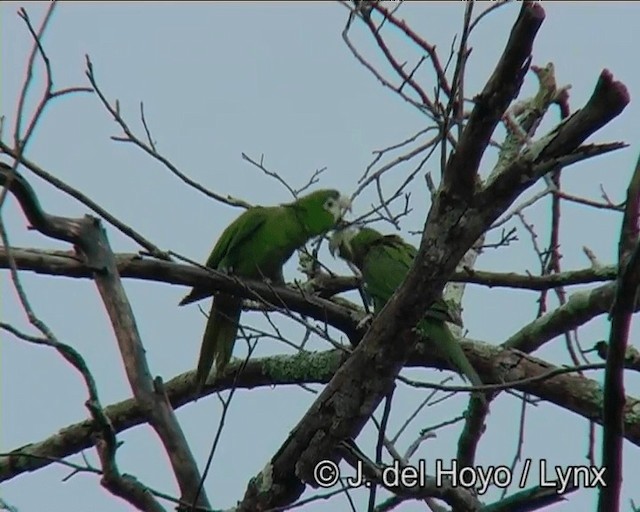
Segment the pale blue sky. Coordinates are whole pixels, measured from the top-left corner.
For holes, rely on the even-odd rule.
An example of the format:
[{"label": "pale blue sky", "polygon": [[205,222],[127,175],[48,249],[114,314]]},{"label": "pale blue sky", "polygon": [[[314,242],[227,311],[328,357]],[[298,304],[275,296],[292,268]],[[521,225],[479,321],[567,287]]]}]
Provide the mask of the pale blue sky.
[{"label": "pale blue sky", "polygon": [[[425,127],[426,118],[381,86],[352,56],[340,38],[348,11],[336,3],[62,3],[44,39],[57,86],[86,85],[84,55],[90,54],[99,83],[110,99],[119,98],[122,113],[139,134],[138,105],[142,99],[159,150],[188,175],[211,190],[270,205],[290,199],[286,189],[241,160],[241,151],[259,159],[294,185],[304,184],[315,168],[328,167],[320,183],[352,193],[374,150],[396,143]],[[28,150],[28,157],[80,190],[160,246],[203,261],[223,229],[239,211],[215,202],[183,184],[135,147],[108,139],[121,132],[94,96],[86,94],[61,99],[48,110]],[[599,200],[601,182],[614,201],[621,201],[638,154],[640,72],[632,57],[638,40],[633,35],[640,21],[640,3],[546,3],[547,16],[534,47],[534,64],[555,63],[558,84],[572,83],[570,104],[574,110],[587,100],[603,67],[627,85],[633,100],[624,113],[592,139],[599,141],[626,140],[631,148],[567,170],[562,178],[568,192]],[[43,439],[63,427],[87,417],[85,388],[76,372],[52,350],[2,335],[2,451]],[[242,498],[248,479],[262,469],[315,398],[301,388],[263,389],[237,392],[206,488],[214,508],[227,508]],[[109,321],[92,282],[23,274],[21,278],[35,310],[60,338],[81,352],[96,377],[103,405],[131,396]],[[153,373],[168,379],[195,366],[204,320],[196,307],[177,308],[185,288],[130,280],[125,282]],[[36,473],[22,475],[2,485],[2,497],[22,512],[40,511],[128,511],[128,505],[103,491],[96,475],[82,474],[62,483],[69,470],[53,464]],[[562,465],[585,463],[588,423],[555,406],[542,404],[528,410],[524,455]],[[499,344],[535,316],[537,295],[469,286],[464,301],[464,322],[472,337]],[[564,269],[589,266],[581,247],[587,244],[606,265],[615,261],[620,215],[565,204],[562,243]],[[38,23],[47,5],[1,2],[1,112],[13,125],[16,100],[32,40],[15,10],[23,4]],[[118,466],[151,487],[177,493],[167,460],[150,428],[138,427],[119,435]],[[494,67],[519,7],[511,4],[489,17],[474,35],[466,85],[468,94],[477,93]],[[494,404],[478,454],[478,464],[510,464],[517,445],[519,402],[504,395]],[[463,2],[405,4],[400,11],[416,30],[445,52],[462,23]],[[178,417],[202,469],[221,413],[218,400],[213,396],[178,410]],[[521,230],[519,242],[507,249],[485,253],[477,268],[519,272],[539,270],[527,236]],[[68,246],[29,231],[13,197],[8,198],[2,212],[14,246],[68,250]],[[77,217],[88,209],[25,171],[48,212]],[[460,397],[424,411],[399,442],[402,452],[422,428],[459,414],[467,401]],[[424,444],[418,454],[428,460],[453,457],[460,427],[455,425]],[[414,211],[402,224],[403,233],[421,228],[428,208],[428,195],[421,175],[412,185]],[[5,272],[2,278],[2,318],[31,333]],[[638,448],[625,442],[625,505],[640,498],[630,475],[640,473]],[[393,433],[423,397],[417,392],[401,392],[394,402]],[[592,509],[596,493],[582,490],[551,510],[565,512]],[[579,336],[586,347],[607,336],[609,323],[602,317],[584,327]],[[558,364],[569,362],[560,337],[536,354]],[[115,251],[137,251],[133,243],[108,226],[107,231]],[[365,54],[380,62],[372,42],[357,28],[353,37]],[[548,202],[528,210],[528,221],[543,224],[548,217]],[[268,342],[257,347],[257,356],[290,351],[282,344]],[[340,497],[303,510],[348,510]],[[357,199],[355,213],[363,213],[376,198],[372,189]],[[444,376],[439,371],[410,371],[410,375],[435,382]],[[640,381],[635,374],[627,379],[628,394],[640,395]],[[389,190],[403,179],[408,167],[385,180]],[[299,277],[294,259],[284,268],[287,280]],[[302,329],[277,318],[294,340]],[[39,74],[28,105],[33,108],[42,84]],[[397,510],[425,510],[420,504],[408,502]],[[534,92],[535,80],[529,75],[523,92]],[[369,448],[373,431],[368,427],[361,443]],[[265,326],[256,313],[242,318]],[[437,180],[437,160],[426,165]],[[331,267],[347,272],[344,266],[326,258]],[[354,493],[365,510],[366,494]],[[407,46],[397,37],[391,41],[401,50]],[[235,356],[244,355],[244,343],[238,343]],[[489,502],[499,496],[494,489],[485,499]],[[93,449],[86,453],[97,466]],[[555,111],[546,127],[558,120]],[[329,348],[318,340],[312,347]],[[407,57],[420,56],[409,48]]]}]

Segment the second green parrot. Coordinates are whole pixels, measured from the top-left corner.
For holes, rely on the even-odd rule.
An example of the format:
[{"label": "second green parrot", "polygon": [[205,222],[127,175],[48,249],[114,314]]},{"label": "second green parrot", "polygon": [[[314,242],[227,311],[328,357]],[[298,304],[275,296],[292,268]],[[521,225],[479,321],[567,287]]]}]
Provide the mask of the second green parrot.
[{"label": "second green parrot", "polygon": [[[217,242],[206,262],[207,267],[250,279],[262,279],[273,283],[284,284],[283,266],[297,248],[302,247],[309,239],[323,234],[332,229],[350,207],[350,201],[335,189],[315,191],[291,203],[271,207],[257,206],[247,209],[226,228]],[[218,374],[223,371],[230,359],[238,330],[238,324],[242,307],[242,298],[224,293],[215,293],[203,337],[196,375],[197,395],[201,392],[214,362]],[[196,286],[179,304],[184,305],[201,299],[210,294],[207,290]]]},{"label": "second green parrot", "polygon": [[[361,228],[348,227],[340,230],[336,230],[332,236],[329,247],[332,254],[338,253],[340,257],[349,263],[355,265],[362,275],[365,292],[373,302],[375,312],[379,312],[403,281],[414,261],[417,251],[415,247],[407,243],[398,235],[384,235],[373,229],[365,227]],[[419,330],[433,342],[435,348],[444,357],[465,377],[475,386],[482,386],[483,383],[445,322],[455,322],[444,299],[439,298],[430,307],[418,325]]]}]

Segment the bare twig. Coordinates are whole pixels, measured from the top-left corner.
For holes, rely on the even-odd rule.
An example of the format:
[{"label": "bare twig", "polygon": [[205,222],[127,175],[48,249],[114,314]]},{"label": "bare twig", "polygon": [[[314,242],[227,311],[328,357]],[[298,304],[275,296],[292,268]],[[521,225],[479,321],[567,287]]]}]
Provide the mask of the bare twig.
[{"label": "bare twig", "polygon": [[451,88],[447,80],[445,72],[440,62],[435,46],[430,44],[413,30],[409,26],[404,20],[400,20],[395,17],[393,10],[389,9],[381,3],[376,2],[373,8],[383,15],[384,19],[399,29],[413,42],[428,54],[437,78],[438,87],[444,91],[446,95],[451,95]]},{"label": "bare twig", "polygon": [[[14,134],[15,148],[19,155],[23,154],[24,150],[40,119],[48,102],[53,99],[72,93],[81,92],[93,92],[93,89],[85,87],[71,87],[54,91],[53,73],[49,59],[42,44],[42,38],[54,12],[57,2],[51,2],[39,29],[36,31],[25,8],[19,8],[18,14],[24,21],[34,40],[34,46],[27,65],[27,75],[23,83],[23,87],[19,97]],[[36,53],[40,55],[44,63],[46,87],[38,105],[24,134],[21,136],[20,132],[26,97],[33,75],[33,69]]]},{"label": "bare twig", "polygon": [[[73,347],[57,340],[56,336],[40,318],[35,314],[21,285],[17,268],[11,256],[9,240],[0,216],[0,236],[8,256],[13,283],[23,308],[31,324],[45,336],[40,338],[29,336],[4,323],[0,323],[1,328],[26,341],[52,347],[81,374],[87,388],[89,397],[85,404],[91,415],[95,429],[92,435],[96,446],[103,470],[102,484],[113,493],[141,510],[153,512],[160,512],[164,509],[159,504],[140,482],[129,476],[120,474],[115,459],[117,446],[115,431],[100,402],[95,381],[83,358]],[[20,185],[22,178],[18,175],[13,175],[14,180],[11,184],[12,188]]]},{"label": "bare twig", "polygon": [[[173,174],[186,184],[208,197],[225,204],[236,207],[249,208],[251,205],[244,201],[230,196],[223,196],[206,188],[199,183],[195,181],[182,172],[164,156],[157,152],[155,143],[150,140],[146,143],[134,134],[120,113],[119,105],[117,99],[114,106],[111,104],[97,82],[93,64],[88,55],[86,55],[86,75],[94,90],[105,108],[124,132],[127,137],[112,137],[113,140],[132,143],[154,159],[162,164]],[[144,110],[141,103],[141,111],[142,121],[146,134],[149,140],[150,134],[144,114]]]},{"label": "bare twig", "polygon": [[[218,392],[218,397],[222,405],[223,409],[209,453],[201,479],[199,483],[196,495],[191,505],[190,510],[195,511],[197,501],[203,489],[204,483],[211,466],[218,445],[221,438],[222,432],[225,424],[225,420],[233,397],[237,388],[236,385],[239,372],[236,377],[226,400]],[[248,354],[244,361],[243,366],[247,364],[255,346],[255,342],[252,346],[250,343]]]},{"label": "bare twig", "polygon": [[[32,172],[52,185],[56,188],[63,191],[83,204],[121,232],[132,239],[151,254],[155,257],[164,260],[169,260],[167,253],[163,251],[132,228],[121,221],[107,211],[84,194],[48,172],[33,162],[21,156],[20,163]],[[20,155],[1,141],[0,142],[0,150],[15,158]],[[7,164],[0,163],[0,166],[5,174],[11,171]]]},{"label": "bare twig", "polygon": [[544,11],[538,3],[524,2],[519,17],[515,23],[503,54],[493,73],[482,91],[475,100],[475,106],[470,115],[455,152],[451,155],[443,175],[443,190],[452,195],[467,199],[471,197],[476,185],[476,177],[478,166],[492,134],[510,103],[518,94],[530,61],[533,41],[544,18]]},{"label": "bare twig", "polygon": [[305,184],[296,189],[290,186],[282,177],[278,172],[272,171],[266,168],[264,162],[264,155],[261,155],[259,162],[253,159],[243,152],[242,157],[243,159],[256,167],[268,176],[274,179],[285,187],[292,196],[296,199],[298,198],[299,194],[318,182],[318,178],[326,169],[326,167],[315,170]]},{"label": "bare twig", "polygon": [[422,104],[406,95],[400,88],[395,86],[388,80],[370,63],[358,51],[349,38],[348,33],[350,26],[351,17],[350,17],[342,33],[342,38],[345,43],[351,52],[361,65],[362,65],[373,74],[376,79],[385,87],[395,92],[405,101],[415,107],[421,112],[425,112]]},{"label": "bare twig", "polygon": [[[93,277],[111,320],[130,384],[136,400],[145,410],[149,422],[164,445],[182,493],[181,499],[190,503],[195,495],[200,478],[195,461],[169,402],[160,379],[152,380],[141,341],[130,305],[125,293],[109,243],[98,219],[88,216],[78,219],[53,216],[43,211],[33,190],[22,176],[14,173],[10,187],[33,226],[45,236],[71,242],[87,265],[92,269]],[[127,492],[133,489],[121,479],[114,466],[105,468],[104,485],[121,497],[125,497]],[[115,443],[104,438],[97,443],[101,460],[105,465],[114,458]],[[202,492],[197,505],[208,508],[208,500]],[[0,172],[0,179],[5,176]]]}]

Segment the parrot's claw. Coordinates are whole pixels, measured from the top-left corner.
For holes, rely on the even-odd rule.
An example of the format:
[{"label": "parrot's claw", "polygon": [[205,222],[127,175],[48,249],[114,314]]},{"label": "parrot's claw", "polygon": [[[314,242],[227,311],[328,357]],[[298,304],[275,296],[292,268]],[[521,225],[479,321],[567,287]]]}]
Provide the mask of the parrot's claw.
[{"label": "parrot's claw", "polygon": [[372,313],[368,313],[359,321],[356,327],[357,331],[365,328],[368,329],[373,320],[374,315]]},{"label": "parrot's claw", "polygon": [[315,283],[313,279],[310,279],[305,281],[297,279],[294,279],[293,285],[287,285],[287,287],[291,289],[296,291],[300,291],[304,293],[313,293],[315,290]]},{"label": "parrot's claw", "polygon": [[250,310],[261,311],[265,309],[265,304],[262,302],[256,300],[246,299],[243,302],[243,308],[247,310]]},{"label": "parrot's claw", "polygon": [[311,255],[300,250],[298,251],[299,259],[299,264],[297,268],[301,273],[305,274],[308,278],[312,278],[316,274],[318,270],[318,263],[316,259]]}]

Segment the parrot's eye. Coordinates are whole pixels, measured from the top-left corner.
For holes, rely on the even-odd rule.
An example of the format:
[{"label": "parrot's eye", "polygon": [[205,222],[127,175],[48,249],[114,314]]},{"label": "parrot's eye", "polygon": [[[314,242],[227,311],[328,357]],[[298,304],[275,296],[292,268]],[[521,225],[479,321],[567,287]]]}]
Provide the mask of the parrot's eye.
[{"label": "parrot's eye", "polygon": [[336,222],[340,220],[344,214],[345,208],[343,204],[344,202],[340,196],[329,196],[325,201],[323,208],[332,215]]}]

